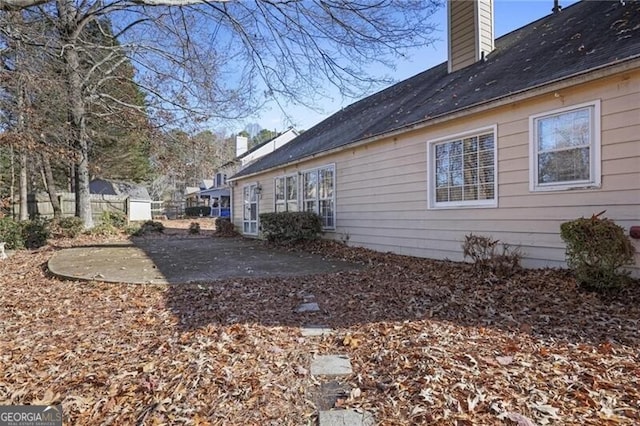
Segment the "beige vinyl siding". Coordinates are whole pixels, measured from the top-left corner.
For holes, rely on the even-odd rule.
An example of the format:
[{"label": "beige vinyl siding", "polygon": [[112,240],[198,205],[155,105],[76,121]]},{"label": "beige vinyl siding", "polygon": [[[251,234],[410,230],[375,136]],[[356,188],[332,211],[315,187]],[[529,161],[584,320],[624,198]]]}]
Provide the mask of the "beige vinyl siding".
[{"label": "beige vinyl siding", "polygon": [[450,5],[448,29],[450,28],[449,40],[450,46],[450,71],[454,71],[470,65],[476,61],[476,34],[475,1],[452,1],[448,3]]},{"label": "beige vinyl siding", "polygon": [[[335,164],[336,178],[336,231],[325,234],[328,239],[349,235],[349,244],[410,255],[441,259],[462,260],[461,244],[467,233],[487,235],[509,244],[520,246],[525,254],[524,266],[533,267],[564,265],[565,246],[559,235],[560,223],[606,210],[606,215],[628,230],[631,225],[640,225],[640,70],[566,89],[421,129],[308,161],[296,166],[252,177],[247,181],[260,181],[264,190],[259,211],[273,211],[273,177],[326,164]],[[529,192],[529,116],[589,102],[601,101],[601,188],[546,192]],[[428,209],[427,188],[427,141],[497,124],[498,174],[498,208]],[[234,210],[241,212],[241,197],[234,195]],[[640,255],[633,274],[640,275]],[[640,242],[635,239],[634,243],[640,254]],[[234,189],[243,187],[241,181]]]},{"label": "beige vinyl siding", "polygon": [[493,11],[493,0],[478,1],[478,11],[479,33],[479,45],[480,51],[478,59],[480,59],[482,52],[489,53],[494,49]]},{"label": "beige vinyl siding", "polygon": [[450,9],[448,26],[449,30],[449,68],[450,72],[456,71],[472,64],[481,59],[482,53],[489,54],[494,48],[493,9],[493,0],[455,0],[448,3]]}]

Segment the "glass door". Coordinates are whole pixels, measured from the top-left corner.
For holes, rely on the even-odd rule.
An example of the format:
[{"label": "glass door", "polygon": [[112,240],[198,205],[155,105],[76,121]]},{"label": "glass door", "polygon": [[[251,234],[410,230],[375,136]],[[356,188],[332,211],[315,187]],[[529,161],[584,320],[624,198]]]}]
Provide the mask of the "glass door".
[{"label": "glass door", "polygon": [[258,207],[257,184],[245,185],[243,189],[243,234],[258,235]]}]

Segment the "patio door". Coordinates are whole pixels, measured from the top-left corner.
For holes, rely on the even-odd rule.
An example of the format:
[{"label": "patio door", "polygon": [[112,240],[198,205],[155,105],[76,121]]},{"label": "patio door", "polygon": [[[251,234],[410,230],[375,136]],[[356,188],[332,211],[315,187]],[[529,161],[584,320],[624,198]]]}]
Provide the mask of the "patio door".
[{"label": "patio door", "polygon": [[243,191],[243,234],[258,235],[258,202],[257,183],[244,186]]}]

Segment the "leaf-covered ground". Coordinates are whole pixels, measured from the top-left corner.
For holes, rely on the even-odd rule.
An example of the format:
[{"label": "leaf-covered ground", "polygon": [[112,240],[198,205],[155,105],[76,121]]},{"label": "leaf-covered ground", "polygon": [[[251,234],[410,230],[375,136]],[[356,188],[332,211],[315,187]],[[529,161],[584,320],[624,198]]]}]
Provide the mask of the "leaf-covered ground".
[{"label": "leaf-covered ground", "polygon": [[[309,244],[306,248],[330,256],[363,262],[367,267],[357,271],[320,276],[276,279],[241,279],[194,285],[158,286],[67,282],[46,276],[46,261],[60,246],[79,242],[59,242],[35,252],[22,251],[0,264],[0,404],[35,404],[62,403],[70,425],[114,424],[314,425],[316,413],[313,396],[320,381],[308,374],[309,363],[315,354],[348,354],[355,373],[345,379],[355,391],[338,405],[369,410],[381,425],[441,424],[446,425],[577,425],[640,424],[640,291],[636,288],[608,298],[578,291],[567,273],[549,270],[525,271],[507,280],[486,280],[467,266],[377,253],[326,243]],[[303,324],[325,324],[335,328],[337,334],[320,338],[301,338],[299,328]],[[314,294],[322,309],[319,313],[294,313],[306,294]]]}]

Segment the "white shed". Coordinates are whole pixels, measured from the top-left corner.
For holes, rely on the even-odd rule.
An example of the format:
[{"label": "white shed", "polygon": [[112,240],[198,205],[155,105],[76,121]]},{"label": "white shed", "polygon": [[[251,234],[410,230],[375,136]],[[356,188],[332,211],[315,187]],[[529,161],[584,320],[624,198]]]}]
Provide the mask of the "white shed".
[{"label": "white shed", "polygon": [[103,179],[95,179],[90,182],[90,190],[91,194],[114,195],[125,197],[127,200],[127,217],[129,221],[144,221],[152,219],[151,208],[152,200],[146,188],[138,184],[126,182]]}]

